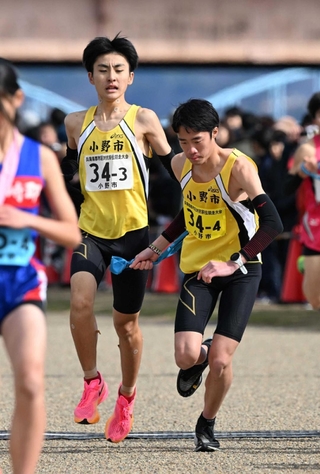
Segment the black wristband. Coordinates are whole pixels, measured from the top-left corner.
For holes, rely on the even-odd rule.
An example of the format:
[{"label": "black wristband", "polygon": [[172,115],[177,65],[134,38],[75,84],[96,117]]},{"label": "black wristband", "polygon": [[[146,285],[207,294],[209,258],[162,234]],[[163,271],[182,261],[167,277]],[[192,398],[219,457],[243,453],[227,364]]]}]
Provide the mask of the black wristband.
[{"label": "black wristband", "polygon": [[250,259],[249,255],[242,249],[241,248],[240,252],[247,261],[251,260]]}]

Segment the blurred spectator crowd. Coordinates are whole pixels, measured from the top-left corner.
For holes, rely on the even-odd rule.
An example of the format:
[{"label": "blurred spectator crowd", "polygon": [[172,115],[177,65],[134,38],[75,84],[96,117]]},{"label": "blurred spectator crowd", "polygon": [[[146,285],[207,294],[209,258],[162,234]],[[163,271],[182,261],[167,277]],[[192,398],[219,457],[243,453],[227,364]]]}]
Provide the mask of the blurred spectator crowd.
[{"label": "blurred spectator crowd", "polygon": [[[294,235],[300,216],[298,194],[286,195],[284,187],[290,162],[297,147],[315,132],[311,117],[307,113],[300,123],[292,116],[285,116],[276,120],[269,116],[259,116],[235,106],[225,111],[221,118],[217,141],[220,146],[226,148],[237,148],[249,156],[256,162],[263,187],[276,206],[284,225],[284,232],[262,253],[263,265],[263,274],[258,295],[260,302],[273,303],[281,303],[281,291],[290,240]],[[151,239],[174,218],[181,208],[181,194],[179,184],[171,179],[155,154],[151,161],[150,172],[149,219],[151,231]],[[65,156],[67,139],[64,126],[65,113],[59,109],[53,109],[45,122],[29,123],[21,115],[18,126],[24,134],[50,147],[56,154],[59,161]],[[68,284],[61,276],[65,272],[66,258],[64,249],[44,239],[40,245],[41,258],[50,270],[49,283]],[[177,138],[170,125],[164,129],[169,143],[175,152],[181,151]],[[50,211],[44,202],[43,211],[50,214]]]}]

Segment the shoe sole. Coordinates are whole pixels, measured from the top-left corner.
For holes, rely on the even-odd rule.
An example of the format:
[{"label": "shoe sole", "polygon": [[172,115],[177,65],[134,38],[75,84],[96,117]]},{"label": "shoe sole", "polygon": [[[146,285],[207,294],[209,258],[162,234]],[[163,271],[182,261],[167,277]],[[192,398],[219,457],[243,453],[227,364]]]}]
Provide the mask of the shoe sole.
[{"label": "shoe sole", "polygon": [[[189,397],[194,394],[197,389],[198,389],[202,382],[202,375],[204,371],[207,367],[208,363],[202,369],[200,364],[199,367],[199,372],[193,375],[192,378],[195,377],[197,378],[192,382],[192,384],[188,389],[184,390],[181,388],[180,384],[183,384],[188,383],[182,380],[182,373],[185,371],[180,370],[178,374],[177,379],[176,387],[179,394],[184,398]],[[203,341],[202,345],[207,345],[209,352],[211,344],[209,345],[208,346],[208,341],[213,341],[210,339]]]},{"label": "shoe sole", "polygon": [[179,394],[183,397],[189,397],[194,394],[194,392],[198,389],[202,382],[202,372],[193,383],[191,387],[186,390],[184,390],[179,386],[180,382],[180,372],[179,372],[177,380],[177,390]]},{"label": "shoe sole", "polygon": [[197,436],[194,437],[194,442],[196,446],[194,450],[196,452],[206,452],[219,451],[220,449],[220,445],[218,446],[210,446],[209,444],[205,444],[200,441]]},{"label": "shoe sole", "polygon": [[108,394],[108,388],[106,384],[107,383],[105,383],[101,394],[97,402],[96,406],[96,410],[92,418],[78,418],[74,415],[74,421],[79,424],[83,424],[87,425],[90,424],[94,424],[100,421],[100,415],[98,409],[97,411],[97,406],[100,404],[107,398]]},{"label": "shoe sole", "polygon": [[218,451],[221,449],[217,447],[212,447],[208,446],[204,447],[205,446],[198,446],[193,450],[196,452],[211,452]]},{"label": "shoe sole", "polygon": [[107,434],[110,423],[111,423],[115,416],[113,414],[107,421],[105,427],[105,437],[107,440],[108,441],[114,443],[119,443],[125,439],[127,437],[131,430],[133,425],[134,418],[132,415],[131,419],[130,428],[127,434],[120,439],[118,440],[112,440]]}]

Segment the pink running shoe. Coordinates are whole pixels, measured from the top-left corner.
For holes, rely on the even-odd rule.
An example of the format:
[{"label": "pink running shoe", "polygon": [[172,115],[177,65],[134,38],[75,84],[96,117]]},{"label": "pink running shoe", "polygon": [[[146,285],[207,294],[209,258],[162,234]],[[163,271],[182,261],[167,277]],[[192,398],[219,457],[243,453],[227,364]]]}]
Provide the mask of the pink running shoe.
[{"label": "pink running shoe", "polygon": [[82,397],[79,403],[74,411],[74,422],[82,424],[92,424],[97,423],[100,419],[100,415],[98,411],[97,406],[101,403],[107,398],[108,394],[108,388],[107,384],[104,380],[100,373],[101,380],[97,379],[91,380],[90,384],[84,379],[84,389]]},{"label": "pink running shoe", "polygon": [[120,394],[120,386],[119,388],[118,397],[113,415],[110,417],[106,423],[105,430],[105,436],[107,440],[114,443],[118,443],[122,441],[130,433],[133,423],[133,409],[135,401],[136,394],[136,390],[135,388],[134,396],[133,400],[129,403],[125,397]]}]

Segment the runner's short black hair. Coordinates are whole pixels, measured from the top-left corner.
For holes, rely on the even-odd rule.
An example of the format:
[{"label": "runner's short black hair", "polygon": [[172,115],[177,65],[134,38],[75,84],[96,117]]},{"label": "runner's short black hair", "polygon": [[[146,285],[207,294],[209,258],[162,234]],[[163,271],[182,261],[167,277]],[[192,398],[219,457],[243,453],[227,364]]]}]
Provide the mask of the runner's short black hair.
[{"label": "runner's short black hair", "polygon": [[86,47],[83,52],[83,56],[82,60],[83,64],[87,71],[93,73],[93,66],[97,58],[102,55],[113,53],[119,54],[125,57],[129,64],[129,69],[131,73],[137,68],[138,62],[138,55],[136,50],[132,43],[126,37],[120,36],[119,32],[112,41],[107,37],[97,37],[91,41],[89,43]]},{"label": "runner's short black hair", "polygon": [[202,99],[189,99],[187,102],[180,104],[173,114],[172,123],[172,128],[177,134],[180,128],[181,127],[198,132],[208,131],[210,134],[214,128],[219,126],[220,119],[218,113],[209,101]]}]

